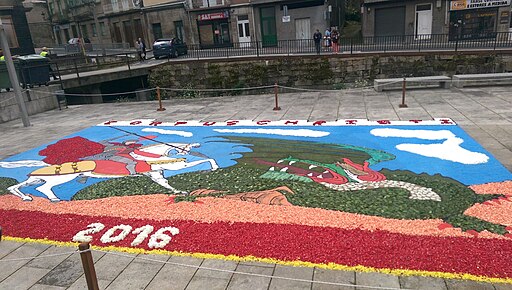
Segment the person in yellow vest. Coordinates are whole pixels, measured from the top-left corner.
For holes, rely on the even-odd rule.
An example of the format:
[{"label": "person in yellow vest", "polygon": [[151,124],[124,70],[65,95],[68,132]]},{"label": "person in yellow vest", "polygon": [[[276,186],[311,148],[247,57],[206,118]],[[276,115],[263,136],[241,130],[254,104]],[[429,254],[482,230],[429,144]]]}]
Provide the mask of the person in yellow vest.
[{"label": "person in yellow vest", "polygon": [[41,52],[40,55],[40,56],[47,57],[48,57],[49,53],[47,48],[45,47],[43,47]]},{"label": "person in yellow vest", "polygon": [[[49,59],[49,53],[47,47],[43,47],[41,53],[40,51],[40,56],[42,56]],[[59,78],[56,76],[51,67],[51,64],[49,67],[49,71],[52,76],[54,80],[58,80]]]},{"label": "person in yellow vest", "polygon": [[3,54],[3,50],[0,50],[0,61],[5,61],[5,56]]}]

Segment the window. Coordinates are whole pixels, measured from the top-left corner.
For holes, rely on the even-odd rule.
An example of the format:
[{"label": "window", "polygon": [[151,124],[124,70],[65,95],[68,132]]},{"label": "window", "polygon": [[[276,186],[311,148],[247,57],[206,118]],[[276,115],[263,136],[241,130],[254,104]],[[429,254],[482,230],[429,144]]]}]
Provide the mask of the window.
[{"label": "window", "polygon": [[20,47],[19,46],[12,19],[10,16],[2,16],[1,19],[2,23],[4,27],[4,30],[7,36],[9,47],[14,48]]},{"label": "window", "polygon": [[101,36],[105,36],[106,35],[105,24],[104,22],[100,22],[99,24],[100,28],[100,32]]},{"label": "window", "polygon": [[152,26],[153,35],[155,40],[163,37],[162,33],[161,24],[159,23],[153,23]]},{"label": "window", "polygon": [[223,0],[202,0],[202,7],[211,7],[224,5]]},{"label": "window", "polygon": [[111,3],[113,12],[119,12],[119,9],[118,0],[111,0]]},{"label": "window", "polygon": [[178,39],[184,40],[185,34],[184,36],[184,31],[183,22],[181,21],[176,21],[174,22],[175,28],[175,34]]},{"label": "window", "polygon": [[96,24],[94,23],[92,23],[91,26],[92,36],[95,37],[97,36]]},{"label": "window", "polygon": [[73,38],[79,37],[78,36],[78,34],[76,25],[72,25],[71,27]]},{"label": "window", "polygon": [[87,25],[83,24],[82,26],[81,24],[81,29],[83,39],[84,38],[88,38],[89,36],[88,32]]}]

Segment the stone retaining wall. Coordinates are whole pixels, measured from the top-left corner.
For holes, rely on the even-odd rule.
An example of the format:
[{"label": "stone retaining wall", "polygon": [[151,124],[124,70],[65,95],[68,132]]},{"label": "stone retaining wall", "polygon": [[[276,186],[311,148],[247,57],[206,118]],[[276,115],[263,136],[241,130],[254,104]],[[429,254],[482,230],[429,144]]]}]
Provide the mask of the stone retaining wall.
[{"label": "stone retaining wall", "polygon": [[392,78],[406,76],[420,76],[466,74],[505,72],[512,71],[512,54],[498,54],[493,55],[485,54],[456,54],[452,53],[440,54],[403,55],[399,56],[394,55],[342,56],[309,56],[275,57],[229,60],[189,60],[178,62],[165,63],[149,71],[149,79],[151,87],[196,88],[238,88],[271,85],[277,82],[282,85],[298,87],[339,88],[354,86],[361,86],[369,84],[376,78]]},{"label": "stone retaining wall", "polygon": [[[30,115],[51,110],[58,108],[58,103],[54,92],[61,89],[59,85],[52,85],[47,87],[45,86],[37,87],[30,91],[25,91],[23,95],[29,116]],[[0,93],[0,123],[9,121],[20,118],[21,116],[15,96],[14,92],[12,90],[9,92],[4,92]]]}]

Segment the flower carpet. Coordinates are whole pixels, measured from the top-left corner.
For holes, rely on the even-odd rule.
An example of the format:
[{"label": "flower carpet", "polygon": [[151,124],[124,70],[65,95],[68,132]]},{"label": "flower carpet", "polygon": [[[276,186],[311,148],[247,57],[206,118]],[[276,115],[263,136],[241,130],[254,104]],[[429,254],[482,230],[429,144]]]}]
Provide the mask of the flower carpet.
[{"label": "flower carpet", "polygon": [[512,270],[509,266],[512,255],[512,174],[450,119],[392,121],[340,120],[335,122],[317,121],[253,121],[201,122],[195,121],[163,122],[152,120],[108,121],[51,143],[0,161],[0,224],[7,240],[63,244],[89,242],[95,247],[138,253],[146,252],[237,260],[247,260],[324,268],[465,279],[480,281],[512,283]]}]

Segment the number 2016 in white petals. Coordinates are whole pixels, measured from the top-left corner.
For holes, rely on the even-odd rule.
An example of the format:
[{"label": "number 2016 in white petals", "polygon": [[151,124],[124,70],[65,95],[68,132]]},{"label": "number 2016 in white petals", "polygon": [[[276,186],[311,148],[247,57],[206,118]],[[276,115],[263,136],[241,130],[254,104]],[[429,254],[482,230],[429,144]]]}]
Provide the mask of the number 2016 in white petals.
[{"label": "number 2016 in white petals", "polygon": [[[148,244],[149,248],[163,248],[172,240],[172,236],[179,234],[179,229],[174,227],[167,227],[161,228],[151,235],[154,229],[152,225],[147,225],[137,228],[132,231],[132,226],[121,224],[111,228],[104,233],[100,239],[101,243],[115,243],[124,240],[130,233],[136,235],[136,238],[132,241],[131,246],[137,246],[150,236],[149,240]],[[73,241],[78,242],[91,242],[93,238],[91,235],[98,233],[106,227],[100,223],[92,223],[87,226],[87,229],[79,232],[73,237]],[[171,233],[169,235],[165,233]]]}]

